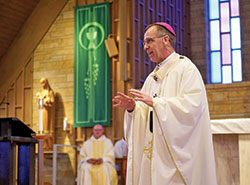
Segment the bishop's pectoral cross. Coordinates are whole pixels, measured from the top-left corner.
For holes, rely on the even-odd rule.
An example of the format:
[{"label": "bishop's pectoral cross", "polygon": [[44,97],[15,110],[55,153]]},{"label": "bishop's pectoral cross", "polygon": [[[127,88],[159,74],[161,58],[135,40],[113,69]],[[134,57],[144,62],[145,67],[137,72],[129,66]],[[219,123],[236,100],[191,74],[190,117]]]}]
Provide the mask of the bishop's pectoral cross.
[{"label": "bishop's pectoral cross", "polygon": [[[153,133],[153,111],[150,111],[150,123],[149,128],[151,133]],[[159,70],[159,66],[157,64],[154,70],[154,72],[157,72]],[[154,78],[155,81],[159,80],[158,79],[157,75],[155,74],[153,78]],[[156,92],[153,96],[153,98],[157,97],[157,96]]]},{"label": "bishop's pectoral cross", "polygon": [[150,127],[149,128],[151,133],[153,133],[153,111],[150,111],[150,126],[149,124]]},{"label": "bishop's pectoral cross", "polygon": [[[150,123],[149,128],[151,133],[153,133],[153,111],[150,111]],[[153,98],[157,97],[157,94],[154,94]]]}]

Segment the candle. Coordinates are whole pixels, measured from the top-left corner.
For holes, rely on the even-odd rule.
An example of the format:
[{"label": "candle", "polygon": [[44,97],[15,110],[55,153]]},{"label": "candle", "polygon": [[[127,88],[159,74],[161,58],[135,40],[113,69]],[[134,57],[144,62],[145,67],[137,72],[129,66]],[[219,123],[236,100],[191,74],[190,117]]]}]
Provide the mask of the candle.
[{"label": "candle", "polygon": [[39,109],[39,132],[42,133],[43,131],[43,110],[41,109]]},{"label": "candle", "polygon": [[38,103],[39,117],[39,132],[42,133],[43,131],[43,100],[42,99],[38,99]]},{"label": "candle", "polygon": [[66,131],[68,126],[67,116],[66,118],[65,116],[63,123],[63,130]]}]

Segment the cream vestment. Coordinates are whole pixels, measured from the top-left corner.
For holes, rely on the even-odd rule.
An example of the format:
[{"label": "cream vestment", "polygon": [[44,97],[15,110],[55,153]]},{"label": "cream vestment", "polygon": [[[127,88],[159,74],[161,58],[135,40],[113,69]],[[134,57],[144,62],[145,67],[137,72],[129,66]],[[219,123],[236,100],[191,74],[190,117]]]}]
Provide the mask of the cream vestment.
[{"label": "cream vestment", "polygon": [[127,145],[125,139],[121,138],[123,139],[118,140],[115,144],[114,148],[114,152],[115,158],[124,158],[122,157],[127,156]]},{"label": "cream vestment", "polygon": [[[117,179],[116,172],[114,166],[114,150],[113,145],[110,139],[106,138],[104,135],[99,138],[100,139],[96,139],[92,136],[88,141],[86,141],[81,149],[80,156],[80,161],[78,169],[78,173],[77,184],[80,185],[117,185]],[[101,158],[103,159],[103,163],[99,165],[92,165],[86,161],[91,158],[92,158],[96,159]]]},{"label": "cream vestment", "polygon": [[[217,185],[216,176],[214,155],[208,106],[205,88],[202,79],[198,70],[192,62],[187,58],[176,53],[173,53],[170,58],[165,59],[164,64],[161,65],[158,71],[154,70],[147,78],[141,91],[149,96],[153,97],[153,107],[148,106],[142,102],[136,102],[135,110],[131,113],[125,111],[125,134],[128,144],[127,182],[127,185]],[[152,111],[153,132],[149,130],[150,121],[150,111]]]}]

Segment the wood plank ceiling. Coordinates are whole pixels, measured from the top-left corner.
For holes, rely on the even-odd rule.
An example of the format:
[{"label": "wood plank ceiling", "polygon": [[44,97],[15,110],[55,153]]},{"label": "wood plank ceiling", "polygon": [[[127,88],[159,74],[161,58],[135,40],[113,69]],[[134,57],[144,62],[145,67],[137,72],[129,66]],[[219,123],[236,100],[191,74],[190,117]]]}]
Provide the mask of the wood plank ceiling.
[{"label": "wood plank ceiling", "polygon": [[11,44],[13,42],[28,18],[40,0],[0,0],[0,61],[1,63],[1,59],[7,51]]}]

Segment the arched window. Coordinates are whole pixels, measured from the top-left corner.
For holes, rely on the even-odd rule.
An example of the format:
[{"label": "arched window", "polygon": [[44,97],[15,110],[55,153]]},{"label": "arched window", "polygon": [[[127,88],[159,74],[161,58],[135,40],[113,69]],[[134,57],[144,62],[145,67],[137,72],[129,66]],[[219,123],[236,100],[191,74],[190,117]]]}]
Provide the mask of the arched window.
[{"label": "arched window", "polygon": [[242,81],[242,68],[241,45],[241,34],[240,19],[239,0],[208,0],[209,7],[208,11],[209,19],[209,54],[208,77],[208,83],[227,83],[238,82]]}]

